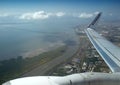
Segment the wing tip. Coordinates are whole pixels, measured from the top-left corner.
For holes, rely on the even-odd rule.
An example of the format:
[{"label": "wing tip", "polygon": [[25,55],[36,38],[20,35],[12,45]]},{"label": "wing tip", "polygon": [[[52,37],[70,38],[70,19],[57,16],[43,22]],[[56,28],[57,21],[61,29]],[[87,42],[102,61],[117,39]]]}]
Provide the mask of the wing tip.
[{"label": "wing tip", "polygon": [[102,14],[102,12],[99,12],[92,22],[88,25],[88,29],[89,28],[95,25],[100,18]]}]

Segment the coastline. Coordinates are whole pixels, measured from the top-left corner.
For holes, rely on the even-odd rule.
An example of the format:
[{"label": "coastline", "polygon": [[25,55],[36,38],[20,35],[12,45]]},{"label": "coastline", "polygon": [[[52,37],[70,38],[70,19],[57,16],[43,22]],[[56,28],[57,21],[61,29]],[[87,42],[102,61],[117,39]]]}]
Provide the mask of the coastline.
[{"label": "coastline", "polygon": [[45,52],[47,52],[53,50],[54,50],[60,47],[65,46],[65,43],[59,42],[55,42],[57,43],[52,43],[51,45],[51,43],[47,46],[49,47],[44,48],[40,48],[35,50],[23,53],[21,55],[23,59],[27,58],[31,58],[39,55]]}]

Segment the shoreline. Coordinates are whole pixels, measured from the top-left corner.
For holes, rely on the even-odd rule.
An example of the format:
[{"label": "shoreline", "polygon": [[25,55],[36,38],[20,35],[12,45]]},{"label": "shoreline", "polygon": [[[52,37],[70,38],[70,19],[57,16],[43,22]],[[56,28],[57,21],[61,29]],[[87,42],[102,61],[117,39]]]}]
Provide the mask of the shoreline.
[{"label": "shoreline", "polygon": [[56,49],[60,47],[65,46],[65,43],[59,43],[57,42],[55,43],[51,45],[51,44],[46,48],[40,48],[33,51],[26,52],[21,55],[23,58],[23,59],[27,58],[31,58],[39,55],[45,52],[48,52],[52,50]]}]

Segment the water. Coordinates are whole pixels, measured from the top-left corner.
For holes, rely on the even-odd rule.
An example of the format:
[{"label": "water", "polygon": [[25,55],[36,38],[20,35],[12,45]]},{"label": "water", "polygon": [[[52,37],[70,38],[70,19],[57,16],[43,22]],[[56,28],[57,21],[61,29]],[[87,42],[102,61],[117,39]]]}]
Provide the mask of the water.
[{"label": "water", "polygon": [[[46,49],[51,48],[58,47],[56,46],[62,45],[64,44],[64,40],[71,38],[73,38],[74,37],[70,37],[75,33],[71,34],[73,31],[73,29],[69,29],[65,27],[69,27],[67,26],[62,27],[54,26],[56,27],[48,25],[46,26],[45,24],[44,26],[39,24],[2,24],[4,25],[0,25],[0,60],[8,59],[10,58],[14,58],[18,56],[27,56],[31,54],[37,54],[41,52],[44,52]],[[66,31],[69,30],[69,32]],[[61,29],[58,28],[63,28]]]}]

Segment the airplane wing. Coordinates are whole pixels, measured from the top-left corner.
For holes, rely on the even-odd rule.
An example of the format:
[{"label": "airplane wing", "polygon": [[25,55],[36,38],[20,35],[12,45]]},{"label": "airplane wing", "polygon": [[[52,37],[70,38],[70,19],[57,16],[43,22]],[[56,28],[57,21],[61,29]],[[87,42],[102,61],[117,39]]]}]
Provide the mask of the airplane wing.
[{"label": "airplane wing", "polygon": [[99,19],[101,15],[101,13],[99,13],[93,21],[88,27],[85,31],[88,37],[93,45],[97,51],[101,56],[106,63],[108,65],[112,72],[120,72],[120,48],[116,46],[109,41],[105,38],[99,34],[93,29],[92,28],[96,23]]}]

